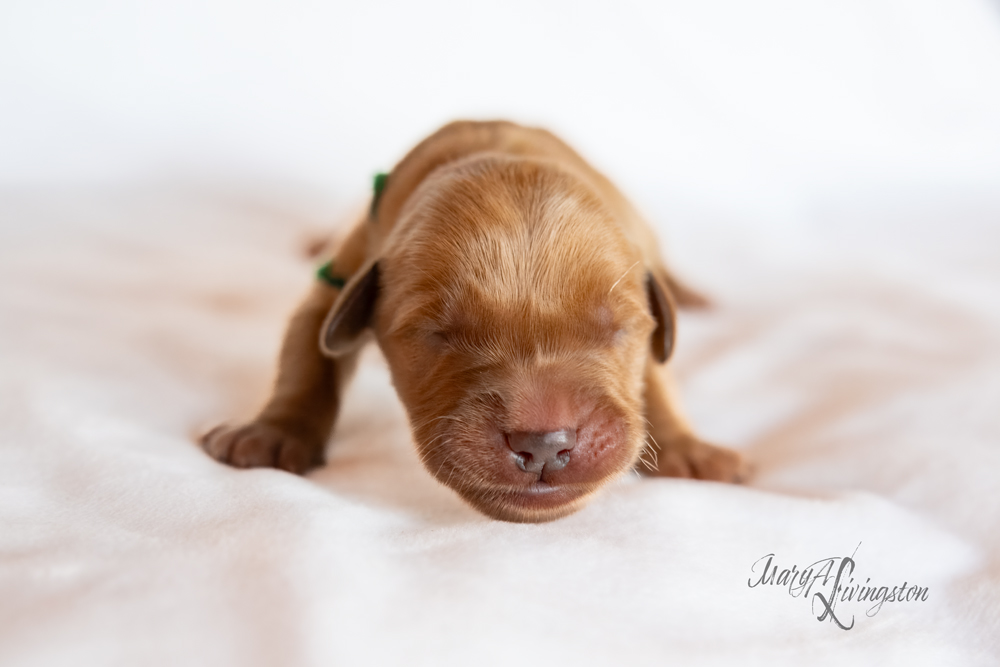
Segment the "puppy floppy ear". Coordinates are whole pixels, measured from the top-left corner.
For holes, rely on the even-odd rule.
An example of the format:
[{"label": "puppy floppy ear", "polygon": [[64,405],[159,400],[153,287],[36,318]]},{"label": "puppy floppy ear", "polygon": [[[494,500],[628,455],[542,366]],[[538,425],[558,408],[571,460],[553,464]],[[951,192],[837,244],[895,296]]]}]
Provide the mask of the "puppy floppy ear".
[{"label": "puppy floppy ear", "polygon": [[648,271],[646,279],[647,294],[649,301],[651,313],[656,321],[656,327],[651,338],[651,345],[653,357],[659,364],[668,361],[673,349],[675,332],[675,308],[671,293],[654,271]]},{"label": "puppy floppy ear", "polygon": [[379,289],[379,264],[375,262],[368,267],[358,271],[344,288],[327,315],[320,334],[320,349],[326,356],[335,357],[343,355],[354,350],[360,342],[361,334],[370,326]]}]

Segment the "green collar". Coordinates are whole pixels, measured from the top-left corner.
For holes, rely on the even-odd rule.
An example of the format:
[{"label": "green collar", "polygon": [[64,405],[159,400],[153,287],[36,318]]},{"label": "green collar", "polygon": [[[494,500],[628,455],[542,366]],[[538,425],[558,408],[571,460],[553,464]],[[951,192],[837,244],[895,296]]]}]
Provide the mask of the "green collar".
[{"label": "green collar", "polygon": [[370,209],[370,217],[373,221],[376,217],[377,207],[388,180],[389,174],[382,172],[375,174],[373,181],[373,197]]},{"label": "green collar", "polygon": [[[317,269],[316,278],[337,289],[342,289],[346,285],[347,279],[334,274],[333,269],[333,259],[323,264]],[[388,180],[389,174],[381,172],[376,174],[373,180],[373,196],[369,214],[371,220],[375,219],[377,211],[377,207]]]},{"label": "green collar", "polygon": [[316,278],[337,289],[342,289],[346,283],[346,279],[335,275],[332,273],[333,267],[333,260],[330,260],[319,267],[316,272]]}]

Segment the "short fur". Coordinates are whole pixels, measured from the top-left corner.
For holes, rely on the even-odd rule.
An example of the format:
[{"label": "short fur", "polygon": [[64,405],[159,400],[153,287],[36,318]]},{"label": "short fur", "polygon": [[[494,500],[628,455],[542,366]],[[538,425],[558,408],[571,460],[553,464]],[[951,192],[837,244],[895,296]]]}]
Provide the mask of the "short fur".
[{"label": "short fur", "polygon": [[[318,282],[292,319],[282,348],[278,378],[272,397],[253,423],[215,429],[204,436],[203,445],[213,457],[239,467],[272,466],[300,473],[323,463],[325,445],[336,419],[341,395],[363,342],[373,333],[389,364],[397,392],[408,413],[419,454],[428,470],[473,506],[491,517],[513,521],[549,521],[577,510],[603,484],[635,466],[646,450],[652,474],[738,482],[744,468],[737,453],[698,441],[679,414],[663,366],[673,347],[674,304],[700,305],[705,302],[666,272],[651,230],[618,190],[552,133],[504,122],[455,122],[423,141],[394,169],[370,216],[359,223],[335,255],[334,271],[349,280],[343,290]],[[566,467],[532,474],[516,466],[509,433],[573,430],[577,439]]]}]

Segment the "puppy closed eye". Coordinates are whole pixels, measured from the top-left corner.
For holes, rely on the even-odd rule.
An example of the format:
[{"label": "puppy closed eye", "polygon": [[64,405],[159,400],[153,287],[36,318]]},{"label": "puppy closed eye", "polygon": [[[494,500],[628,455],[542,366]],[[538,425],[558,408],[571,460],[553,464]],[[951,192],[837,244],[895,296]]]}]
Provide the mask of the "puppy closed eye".
[{"label": "puppy closed eye", "polygon": [[454,347],[456,341],[456,337],[454,332],[450,330],[441,328],[428,328],[423,334],[423,338],[430,347],[442,352],[447,351]]},{"label": "puppy closed eye", "polygon": [[585,323],[590,335],[598,344],[605,345],[618,346],[626,341],[630,333],[630,322],[620,320],[608,305],[601,305],[592,311],[590,321]]}]

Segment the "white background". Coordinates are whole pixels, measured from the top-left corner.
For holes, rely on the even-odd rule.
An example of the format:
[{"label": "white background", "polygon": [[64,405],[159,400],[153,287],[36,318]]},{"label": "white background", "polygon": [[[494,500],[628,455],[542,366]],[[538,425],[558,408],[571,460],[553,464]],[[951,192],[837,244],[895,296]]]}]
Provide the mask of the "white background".
[{"label": "white background", "polygon": [[173,171],[222,178],[244,175],[301,183],[337,194],[364,191],[370,172],[390,166],[415,140],[455,117],[503,117],[547,125],[564,135],[630,190],[647,199],[667,197],[751,215],[776,215],[830,193],[951,186],[990,189],[1000,172],[1000,8],[977,0],[890,0],[559,3],[335,2],[62,2],[6,0],[0,11],[0,183],[125,182]]}]

